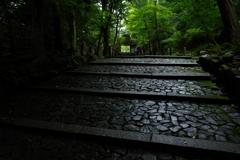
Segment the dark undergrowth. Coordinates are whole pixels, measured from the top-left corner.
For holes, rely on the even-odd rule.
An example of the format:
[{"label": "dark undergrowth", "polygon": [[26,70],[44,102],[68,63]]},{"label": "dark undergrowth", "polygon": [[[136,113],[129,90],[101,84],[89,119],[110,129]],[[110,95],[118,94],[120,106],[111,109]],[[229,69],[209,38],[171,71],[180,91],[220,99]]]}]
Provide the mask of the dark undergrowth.
[{"label": "dark undergrowth", "polygon": [[70,70],[86,65],[87,62],[93,61],[97,59],[97,56],[88,54],[83,56],[84,55],[68,54],[63,53],[56,55],[48,55],[47,57],[37,60],[28,56],[21,56],[13,55],[6,57],[0,61],[0,95],[12,92],[15,92],[20,89],[26,88],[39,82],[59,75],[68,70]]}]

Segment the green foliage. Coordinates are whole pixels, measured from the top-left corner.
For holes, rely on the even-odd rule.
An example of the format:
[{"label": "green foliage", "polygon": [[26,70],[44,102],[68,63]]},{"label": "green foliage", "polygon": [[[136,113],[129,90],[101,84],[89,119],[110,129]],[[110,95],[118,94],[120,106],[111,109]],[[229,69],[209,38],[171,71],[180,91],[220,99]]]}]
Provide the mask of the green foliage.
[{"label": "green foliage", "polygon": [[172,47],[179,48],[177,49],[181,50],[185,47],[191,45],[191,41],[192,42],[195,40],[200,38],[201,37],[205,36],[204,33],[204,31],[199,28],[191,28],[193,29],[188,29],[185,33],[180,31],[176,31],[171,37],[165,40],[162,41]]},{"label": "green foliage", "polygon": [[223,26],[221,21],[221,17],[218,6],[217,7],[216,1],[212,0],[203,0],[199,1],[193,0],[175,0],[177,1],[168,0],[165,4],[174,14],[171,16],[172,22],[176,28],[176,31],[164,42],[171,46],[177,47],[178,50],[186,46],[193,49],[200,45],[203,45],[212,41],[212,43],[216,43],[215,38],[219,36],[223,29]]},{"label": "green foliage", "polygon": [[[140,8],[131,8],[128,18],[127,23],[127,29],[130,34],[131,34],[131,38],[137,41],[138,45],[141,46],[146,44],[151,40],[155,38],[158,34],[158,33],[163,36],[167,32],[168,32],[172,31],[173,27],[170,26],[170,22],[168,18],[172,13],[168,8],[150,3],[147,3],[146,5]],[[158,29],[154,29],[152,28],[156,28],[156,23]],[[156,15],[156,20],[155,17],[155,13]]]},{"label": "green foliage", "polygon": [[235,0],[233,1],[235,5],[236,11],[238,18],[239,20],[240,18],[240,0]]},{"label": "green foliage", "polygon": [[[133,0],[133,6],[130,11],[128,18],[127,29],[133,39],[137,42],[139,46],[143,46],[155,39],[159,36],[163,45],[168,45],[163,48],[167,49],[167,47],[174,47],[176,51],[182,51],[183,47],[185,47],[193,49],[199,45],[203,45],[212,41],[212,43],[216,43],[215,38],[219,36],[223,29],[223,26],[221,21],[221,17],[217,3],[213,0],[203,0],[199,1],[193,0],[170,0],[160,1],[158,5],[154,5],[153,1],[150,0],[148,4],[146,1]],[[157,30],[154,18],[154,14],[155,10],[157,13],[157,22],[158,28]]]},{"label": "green foliage", "polygon": [[28,1],[22,0],[5,0],[5,1],[4,5],[0,5],[0,20],[1,22],[6,24],[12,21],[13,22],[16,24],[20,25],[18,26],[23,26],[27,24],[31,23],[31,10],[28,9],[32,6],[31,5]]},{"label": "green foliage", "polygon": [[219,54],[228,52],[231,47],[231,44],[230,44],[226,42],[220,45],[218,44],[214,44],[210,43],[208,48],[207,51],[211,54]]},{"label": "green foliage", "polygon": [[170,9],[171,11],[175,13],[174,20],[178,30],[183,31],[183,32],[191,28],[200,28],[206,32],[210,32],[215,34],[219,34],[219,31],[221,31],[223,27],[222,26],[221,17],[216,1],[212,0],[203,0],[199,1],[193,0],[183,0],[179,1],[173,1],[167,5]]},{"label": "green foliage", "polygon": [[130,46],[121,46],[121,52],[130,52]]}]

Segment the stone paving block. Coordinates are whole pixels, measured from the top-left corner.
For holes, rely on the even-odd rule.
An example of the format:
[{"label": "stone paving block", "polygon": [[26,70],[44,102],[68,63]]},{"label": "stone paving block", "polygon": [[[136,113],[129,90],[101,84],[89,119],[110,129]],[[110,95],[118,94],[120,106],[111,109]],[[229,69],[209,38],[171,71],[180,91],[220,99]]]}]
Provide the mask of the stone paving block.
[{"label": "stone paving block", "polygon": [[86,71],[88,72],[84,71],[68,71],[65,73],[72,74],[83,74],[96,75],[109,75],[112,73],[110,72],[94,72]]},{"label": "stone paving block", "polygon": [[127,140],[138,141],[146,142],[150,142],[151,136],[151,134],[147,134],[135,132],[126,131],[118,130],[105,129],[101,128],[91,127],[85,127],[79,132],[78,133],[90,135],[101,136],[110,138],[114,138]]},{"label": "stone paving block", "polygon": [[240,154],[240,144],[236,144],[223,142],[209,141],[205,140],[193,139],[189,138],[177,137],[161,135],[153,134],[152,137],[151,142],[154,143],[166,144],[170,145],[174,145],[184,147],[198,148],[200,149],[217,151],[233,153]]},{"label": "stone paving block", "polygon": [[[139,77],[143,76],[147,77],[170,78],[179,79],[174,86],[174,83],[168,80],[150,80],[151,83],[165,84],[165,89],[158,85],[159,93],[151,92],[147,92],[151,89],[157,89],[148,84],[143,84],[143,92],[129,91],[112,91],[96,89],[82,89],[63,87],[36,87],[35,89],[49,90],[60,92],[69,92],[80,93],[82,95],[65,93],[56,99],[53,104],[51,100],[45,101],[46,97],[42,97],[43,107],[34,102],[36,109],[31,109],[33,103],[21,103],[28,105],[22,113],[18,114],[22,109],[17,110],[15,106],[10,105],[9,107],[15,107],[15,113],[10,115],[16,115],[20,117],[39,118],[39,120],[26,119],[16,118],[0,117],[0,123],[9,124],[20,126],[60,132],[73,133],[77,135],[86,135],[99,138],[111,138],[108,140],[127,140],[130,142],[142,142],[151,144],[157,144],[167,146],[179,146],[183,148],[187,147],[187,150],[193,148],[240,154],[239,148],[240,138],[229,129],[236,129],[237,125],[233,122],[239,123],[240,114],[232,113],[228,109],[224,111],[233,118],[232,123],[225,121],[217,115],[222,112],[211,105],[202,106],[192,103],[176,103],[173,99],[177,100],[198,101],[206,103],[209,100],[220,103],[220,101],[226,102],[230,99],[214,96],[201,96],[176,94],[179,92],[169,93],[174,88],[180,88],[183,93],[190,93],[186,84],[181,84],[189,77],[209,77],[209,74],[203,73],[185,73],[187,68],[196,63],[178,63],[179,66],[184,65],[175,70],[176,74],[172,75],[164,72],[173,70],[173,68],[166,69],[164,65],[172,66],[176,63],[154,63],[150,61],[143,62],[139,62],[133,65],[142,64],[147,64],[143,67],[152,67],[151,69],[147,68],[141,73],[136,72],[136,68],[131,68],[134,73],[126,72],[111,72],[115,70],[113,69],[109,72],[89,72],[77,71],[67,73],[75,73],[95,75],[106,77],[114,77],[109,75]],[[85,93],[94,95],[121,96],[143,98],[147,99],[146,101],[136,100],[122,100],[122,102],[120,97],[117,102],[106,97],[99,99],[95,96],[88,99]],[[48,139],[42,139],[41,147],[48,150],[53,148],[57,145],[49,145]],[[186,81],[199,92],[201,87],[192,82]],[[163,65],[160,72],[163,73],[152,72],[159,69],[152,70],[157,65]],[[60,111],[51,113],[54,109],[56,103],[61,103],[62,108],[55,107]],[[15,158],[19,157],[23,154],[18,151],[11,153]],[[128,66],[122,70],[127,72],[127,68],[133,63],[125,62]],[[125,86],[131,88],[135,82],[130,82]],[[99,78],[105,82],[102,86],[107,85],[107,79]],[[38,116],[34,117],[28,113],[33,112]],[[84,95],[81,100],[84,104],[79,103],[78,99]],[[201,110],[201,113],[191,112],[194,110]],[[46,103],[52,106],[46,110]],[[149,159],[148,156],[142,156],[141,159]],[[142,89],[140,83],[135,88]],[[178,73],[177,70],[184,70],[184,73]],[[209,94],[216,94],[218,93],[209,91]],[[181,138],[186,136],[194,138]],[[38,146],[41,144],[33,144],[33,146]],[[107,111],[106,115],[102,116],[105,111]],[[212,141],[201,140],[199,139],[207,139]],[[124,64],[117,61],[116,64]],[[226,140],[233,143],[225,143]],[[37,112],[38,107],[41,114]],[[192,70],[199,70],[197,67]],[[5,113],[5,109],[3,106],[3,112]],[[80,121],[83,126],[79,126]],[[121,71],[120,68],[115,71]],[[116,88],[121,86],[112,86]],[[115,80],[111,79],[115,84]],[[164,89],[162,93],[160,89]],[[153,98],[156,100],[148,100]],[[66,123],[74,123],[72,124],[64,124]],[[88,152],[94,154],[96,152]],[[154,159],[154,156],[149,157]],[[102,89],[108,89],[107,87]]]},{"label": "stone paving block", "polygon": [[151,73],[138,73],[124,72],[110,72],[111,75],[118,75],[122,76],[120,75],[128,76],[132,76],[143,77],[147,77],[151,76]]},{"label": "stone paving block", "polygon": [[[122,139],[128,140],[145,142],[156,143],[171,145],[185,147],[199,148],[202,149],[219,151],[240,154],[240,144],[221,142],[203,140],[186,138],[169,136],[154,134],[148,134],[136,132],[114,130],[101,128],[91,127],[85,127],[76,125],[72,125],[60,123],[45,122],[41,121],[25,119],[13,119],[9,117],[8,118],[4,117],[1,117],[1,123],[13,124],[15,125],[33,128],[51,130],[56,131],[60,131],[69,133],[82,134],[111,138]],[[174,127],[176,128],[171,128],[171,130],[178,130],[178,128]],[[225,139],[219,136],[217,137],[221,140]],[[162,131],[162,128],[158,128],[161,129]]]},{"label": "stone paving block", "polygon": [[200,66],[196,63],[152,63],[138,62],[134,63],[130,62],[91,62],[87,64],[92,65],[146,65],[150,66],[148,65],[153,66],[182,66],[189,67]]},{"label": "stone paving block", "polygon": [[1,122],[4,123],[11,124],[19,126],[35,128],[42,129],[52,130],[57,131],[61,131],[69,133],[77,133],[85,127],[83,126],[71,124],[67,124],[55,122],[49,122],[36,120],[30,119],[32,120],[28,119],[7,117],[2,116],[4,117],[0,117],[0,124]]},{"label": "stone paving block", "polygon": [[145,96],[154,98],[158,98],[163,97],[173,99],[173,98],[187,100],[193,100],[200,101],[204,100],[204,102],[214,102],[219,101],[217,102],[231,103],[230,99],[228,97],[214,96],[215,97],[209,96],[192,95],[182,94],[173,93],[161,92],[155,93],[149,92],[145,92],[127,91],[114,91],[90,89],[85,89],[62,87],[43,86],[33,86],[30,88],[34,89],[43,90],[61,91],[85,93],[97,94],[108,95],[128,96]]},{"label": "stone paving block", "polygon": [[176,59],[174,58],[179,59],[192,59],[192,57],[190,56],[165,56],[151,55],[142,55],[144,56],[140,55],[135,55],[137,56],[106,56],[106,58],[163,58],[174,59],[172,58]]}]

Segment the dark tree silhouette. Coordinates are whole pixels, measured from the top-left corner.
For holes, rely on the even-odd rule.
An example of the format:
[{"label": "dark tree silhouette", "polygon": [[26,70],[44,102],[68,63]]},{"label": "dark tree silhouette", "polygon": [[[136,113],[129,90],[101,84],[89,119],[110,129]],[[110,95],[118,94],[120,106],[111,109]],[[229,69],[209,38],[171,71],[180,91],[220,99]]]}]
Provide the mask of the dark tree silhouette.
[{"label": "dark tree silhouette", "polygon": [[240,28],[238,22],[238,20],[236,12],[235,7],[232,0],[217,0],[217,4],[218,4],[222,19],[224,27],[224,30],[223,35],[226,39],[226,41],[233,45],[237,45],[240,39]]}]

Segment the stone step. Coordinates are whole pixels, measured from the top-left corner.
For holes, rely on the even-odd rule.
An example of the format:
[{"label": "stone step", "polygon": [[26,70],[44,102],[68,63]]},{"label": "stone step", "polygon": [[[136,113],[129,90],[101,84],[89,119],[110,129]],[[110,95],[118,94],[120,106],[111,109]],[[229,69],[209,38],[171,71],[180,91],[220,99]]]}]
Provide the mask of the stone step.
[{"label": "stone step", "polygon": [[91,62],[87,64],[92,65],[138,65],[153,66],[182,66],[189,67],[200,66],[196,63],[154,63],[138,62],[134,63],[130,62]]},{"label": "stone step", "polygon": [[176,59],[174,58],[179,59],[192,59],[192,57],[190,56],[166,56],[152,55],[143,55],[129,56],[131,55],[127,56],[128,55],[124,56],[106,56],[106,58],[163,58],[174,59],[172,58]]},{"label": "stone step", "polygon": [[21,118],[13,117],[0,116],[0,121],[1,125],[11,125],[15,126],[28,128],[33,129],[37,129],[49,131],[54,131],[54,134],[63,133],[71,134],[81,136],[86,136],[84,135],[90,136],[94,138],[96,137],[101,139],[105,138],[108,141],[114,141],[118,140],[123,141],[127,141],[130,143],[139,143],[139,145],[153,145],[157,147],[163,146],[168,147],[173,150],[178,149],[187,151],[191,150],[200,151],[204,151],[205,153],[208,151],[215,152],[217,158],[218,155],[225,156],[227,155],[232,157],[230,158],[239,158],[240,154],[240,144],[233,143],[212,141],[206,140],[202,140],[190,138],[178,137],[162,135],[145,133],[141,133],[129,131],[107,129],[77,125],[68,124],[56,122],[49,122],[37,120]]},{"label": "stone step", "polygon": [[208,73],[189,73],[175,74],[157,73],[140,73],[122,72],[95,72],[77,71],[69,71],[65,73],[67,73],[71,74],[88,75],[106,75],[119,76],[136,77],[152,78],[163,79],[186,79],[203,80],[210,80],[210,74]]},{"label": "stone step", "polygon": [[57,91],[58,92],[66,92],[79,93],[95,95],[115,96],[128,97],[136,97],[140,98],[140,97],[144,98],[153,99],[159,99],[170,100],[168,99],[175,100],[184,100],[197,102],[212,103],[217,103],[215,102],[222,103],[231,103],[231,100],[227,97],[219,96],[191,95],[182,94],[168,93],[160,93],[146,92],[126,91],[109,91],[103,90],[89,89],[75,88],[63,87],[43,86],[33,86],[30,88],[37,90]]}]

